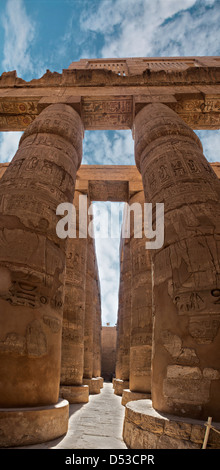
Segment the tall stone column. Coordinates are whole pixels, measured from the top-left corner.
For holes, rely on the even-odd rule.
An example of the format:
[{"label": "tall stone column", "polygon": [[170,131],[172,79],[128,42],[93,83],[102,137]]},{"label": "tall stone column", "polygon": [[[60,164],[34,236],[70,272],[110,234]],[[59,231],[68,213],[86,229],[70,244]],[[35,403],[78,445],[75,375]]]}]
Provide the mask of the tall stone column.
[{"label": "tall stone column", "polygon": [[[130,390],[123,390],[122,403],[124,406],[128,401],[140,399],[146,399],[151,398],[151,364],[152,342],[152,279],[150,251],[145,249],[146,239],[144,232],[144,191],[140,191],[130,198],[129,203],[131,209],[133,204],[138,204],[132,207],[135,209],[130,211],[130,242],[131,264],[131,315],[130,338],[130,365],[129,384]],[[139,225],[139,229],[142,233],[137,233],[138,226],[134,226],[134,222]]]},{"label": "tall stone column", "polygon": [[[82,227],[82,218],[79,214],[79,199],[82,194],[80,191],[75,191],[73,203],[76,210],[76,238],[67,238],[66,263],[65,289],[62,331],[61,379],[60,396],[67,399],[71,403],[83,403],[88,402],[89,396],[88,386],[83,385],[84,355],[84,326],[86,287],[85,283],[86,279],[87,245],[87,227]],[[81,234],[82,230],[86,233]],[[80,220],[81,226],[79,227]],[[87,220],[87,214],[85,216]],[[84,238],[81,238],[83,234]]]},{"label": "tall stone column", "polygon": [[93,237],[88,236],[87,260],[86,283],[86,295],[85,318],[84,347],[84,373],[83,384],[88,385],[90,394],[96,394],[100,393],[100,389],[102,386],[102,380],[100,376],[101,372],[101,314],[100,291],[98,270],[95,249],[95,243]]},{"label": "tall stone column", "polygon": [[[25,131],[21,138],[18,150],[0,182],[0,208],[1,212],[0,243],[0,381],[0,404],[2,408],[23,407],[48,407],[60,416],[61,410],[55,410],[58,401],[60,376],[62,319],[63,312],[65,261],[65,241],[56,236],[56,226],[57,222],[56,209],[59,203],[73,201],[76,172],[81,162],[82,152],[83,127],[80,117],[69,105],[56,104],[47,107]],[[30,425],[30,434],[36,434],[36,443],[51,436],[52,428],[48,429],[45,437],[43,421],[39,421],[39,430]],[[22,435],[23,417],[26,411],[22,411],[17,432],[21,443],[29,443],[31,436]],[[16,445],[16,437],[9,442],[4,434],[4,417],[1,415],[1,445]],[[61,435],[67,429],[68,413],[67,408],[65,426],[57,426],[55,436]]]},{"label": "tall stone column", "polygon": [[97,262],[96,264],[95,275],[94,292],[95,308],[94,325],[93,336],[94,340],[93,345],[93,377],[100,377],[101,375],[101,313],[100,290],[100,286],[99,282],[98,273]]},{"label": "tall stone column", "polygon": [[156,410],[190,418],[206,419],[210,415],[215,421],[220,420],[220,374],[219,370],[220,310],[219,259],[220,209],[219,205],[220,185],[218,178],[203,155],[202,146],[197,136],[182,120],[177,114],[166,106],[161,104],[150,104],[142,109],[136,116],[134,125],[135,147],[135,155],[137,166],[142,175],[146,201],[154,204],[160,202],[164,203],[165,217],[165,238],[163,248],[152,251],[154,278],[154,296],[155,310],[152,391],[153,406]]},{"label": "tall stone column", "polygon": [[94,282],[94,262],[93,243],[93,239],[88,236],[87,255],[86,285],[86,292],[85,315],[84,338],[84,379],[92,379],[93,373],[93,346],[94,326],[95,308],[95,304],[93,300]]},{"label": "tall stone column", "polygon": [[[116,362],[116,378],[114,381],[114,393],[118,395],[122,395],[124,389],[129,389],[130,357],[130,332],[131,310],[131,269],[130,246],[130,238],[121,238],[120,253],[120,276],[119,295],[118,318],[117,339]],[[126,211],[124,211],[124,217],[123,224],[125,225],[127,221]]]}]

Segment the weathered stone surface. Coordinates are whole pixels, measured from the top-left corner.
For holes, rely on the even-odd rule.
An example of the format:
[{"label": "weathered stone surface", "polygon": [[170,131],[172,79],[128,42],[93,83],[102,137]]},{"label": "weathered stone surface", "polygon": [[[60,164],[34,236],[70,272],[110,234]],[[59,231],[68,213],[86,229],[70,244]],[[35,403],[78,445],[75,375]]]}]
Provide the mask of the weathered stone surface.
[{"label": "weathered stone surface", "polygon": [[124,407],[129,401],[141,400],[145,399],[149,399],[151,398],[151,394],[150,393],[146,393],[132,392],[132,391],[128,389],[129,390],[124,389],[122,395],[122,402],[121,402]]},{"label": "weathered stone surface", "polygon": [[87,403],[89,400],[89,389],[88,385],[79,385],[81,386],[74,385],[76,386],[66,385],[68,386],[62,385],[64,386],[60,386],[60,397],[61,397],[67,400],[70,404],[77,403]]},{"label": "weathered stone surface", "polygon": [[[131,267],[130,244],[130,239],[121,237],[120,248],[120,274],[119,297],[118,309],[117,332],[116,359],[116,379],[128,382],[130,370],[130,333],[131,311]],[[127,218],[126,207],[123,216],[123,226],[125,229],[129,222]],[[129,388],[125,386],[124,388]]]},{"label": "weathered stone surface", "polygon": [[95,263],[94,250],[93,239],[88,236],[87,255],[86,280],[86,297],[85,310],[84,333],[84,378],[92,378],[93,374],[93,354],[94,332],[94,325],[96,310],[96,305],[94,299],[94,287],[95,281],[94,277]]},{"label": "weathered stone surface", "polygon": [[0,406],[7,407],[50,405],[57,402],[59,394],[61,343],[65,265],[65,242],[56,236],[56,226],[57,222],[56,209],[59,203],[73,201],[76,173],[81,161],[82,151],[83,125],[79,116],[69,105],[55,104],[45,109],[25,131],[21,138],[18,150],[0,181],[0,278],[5,278],[0,288],[0,309],[2,313],[0,320],[0,377]]},{"label": "weathered stone surface", "polygon": [[68,238],[66,250],[66,269],[64,295],[63,324],[62,325],[62,342],[61,365],[61,385],[82,385],[84,365],[84,321],[85,311],[86,289],[86,272],[87,250],[87,238],[79,238],[79,227],[78,225],[79,219],[78,215],[79,211],[79,199],[81,195],[80,191],[75,191],[73,203],[76,210],[77,220],[76,229],[76,238]]},{"label": "weathered stone surface", "polygon": [[68,429],[69,409],[69,404],[67,400],[59,400],[57,404],[55,405],[41,407],[23,408],[10,408],[0,409],[0,447],[11,447],[35,444],[55,439],[67,433]]},{"label": "weathered stone surface", "polygon": [[[161,104],[150,104],[142,109],[135,118],[134,130],[136,163],[142,176],[146,200],[153,203],[164,202],[164,211],[165,238],[163,248],[151,251],[154,268],[154,284],[153,288],[155,317],[154,330],[154,344],[152,388],[152,398],[155,409],[174,414],[205,419],[210,415],[216,420],[220,419],[219,401],[220,397],[220,379],[211,379],[203,376],[203,369],[210,368],[218,371],[219,363],[217,348],[220,332],[218,273],[218,239],[220,231],[220,209],[219,205],[220,181],[203,155],[201,144],[196,134],[183,122],[179,116],[166,106]],[[170,377],[170,373],[174,374],[174,366],[176,376]]]},{"label": "weathered stone surface", "polygon": [[129,388],[129,381],[126,381],[119,379],[116,378],[114,381],[114,393],[117,395],[122,396],[123,390]]},{"label": "weathered stone surface", "polygon": [[100,388],[104,387],[103,386],[103,382],[101,377],[95,377],[90,379],[86,378],[83,379],[83,384],[88,386],[89,388],[89,394],[93,395],[94,394],[99,394],[100,392]]},{"label": "weathered stone surface", "polygon": [[[88,236],[87,245],[87,256],[86,279],[86,298],[85,311],[84,334],[84,379],[92,379],[92,377],[100,378],[101,374],[101,311],[100,288],[100,284],[97,264],[94,241],[92,237]],[[92,218],[90,213],[90,218]]]},{"label": "weathered stone surface", "polygon": [[138,203],[141,210],[139,217],[141,216],[140,225],[142,238],[136,238],[135,233],[137,222],[137,217],[131,209],[130,215],[131,237],[130,243],[131,261],[131,318],[130,341],[130,371],[129,380],[130,390],[133,392],[151,393],[151,382],[152,326],[152,280],[150,252],[145,249],[146,239],[144,231],[144,190],[131,197],[129,202],[130,208],[134,207]]},{"label": "weathered stone surface", "polygon": [[[197,449],[202,448],[205,434],[205,426],[203,421],[187,418],[182,418],[164,413],[160,414],[153,408],[151,400],[141,400],[128,403],[125,407],[125,415],[123,433],[123,437],[126,444],[129,448],[139,449],[176,449]],[[207,448],[219,448],[220,444],[220,435],[213,431],[209,438]],[[220,423],[213,423],[213,425],[218,431],[220,428]]]},{"label": "weathered stone surface", "polygon": [[218,129],[220,120],[219,105],[219,57],[162,57],[148,58],[98,59],[82,59],[78,62],[74,62],[60,74],[48,71],[40,78],[27,82],[16,76],[16,71],[4,72],[0,78],[0,131],[17,130],[24,130],[47,105],[54,103],[61,103],[68,104],[81,114],[86,129],[127,129],[132,127],[134,116],[144,106],[150,102],[156,102],[166,103],[180,115],[185,122],[194,129]]}]

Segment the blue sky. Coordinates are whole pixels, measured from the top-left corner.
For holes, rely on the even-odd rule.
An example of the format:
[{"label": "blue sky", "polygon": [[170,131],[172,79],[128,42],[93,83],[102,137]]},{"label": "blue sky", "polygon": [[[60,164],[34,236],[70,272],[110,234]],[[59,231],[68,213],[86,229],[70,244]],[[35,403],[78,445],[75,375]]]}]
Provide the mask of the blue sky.
[{"label": "blue sky", "polygon": [[[0,0],[0,73],[16,69],[19,76],[26,80],[42,76],[47,69],[60,72],[72,62],[81,58],[174,56],[219,55],[220,33],[220,0]],[[130,131],[99,131],[93,132],[85,131],[83,164],[134,164],[133,143]],[[118,256],[119,248],[119,239],[97,240],[96,246],[100,272],[103,310],[103,322],[116,323],[119,274]],[[219,131],[197,131],[203,145],[205,155],[209,161],[220,161],[220,138]],[[10,161],[16,150],[21,133],[0,133],[0,161]]]}]

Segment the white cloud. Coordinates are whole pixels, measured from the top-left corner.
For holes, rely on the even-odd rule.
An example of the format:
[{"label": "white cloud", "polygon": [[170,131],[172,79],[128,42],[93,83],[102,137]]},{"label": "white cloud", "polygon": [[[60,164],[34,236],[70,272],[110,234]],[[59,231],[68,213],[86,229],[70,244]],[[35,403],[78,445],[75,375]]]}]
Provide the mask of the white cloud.
[{"label": "white cloud", "polygon": [[[84,12],[81,18],[81,25],[85,32],[89,30],[104,34],[104,44],[101,51],[101,57],[125,57],[152,56],[155,52],[155,45],[159,42],[159,48],[156,55],[163,55],[159,52],[164,48],[164,42],[169,41],[169,33],[165,37],[162,26],[165,22],[195,5],[196,0],[185,0],[183,3],[182,0],[128,0],[110,0],[104,0],[99,5],[98,9],[92,14],[91,10]],[[178,30],[175,40],[179,41]],[[189,47],[192,48],[192,43]]]},{"label": "white cloud", "polygon": [[[119,254],[120,236],[117,238],[104,238],[106,239],[96,238],[95,241],[96,251],[101,288],[102,317],[102,323],[110,322],[112,326],[117,322],[118,299],[118,295],[120,271],[119,260]],[[117,222],[119,204],[121,209],[121,203],[112,203],[106,202],[109,212],[112,208],[113,227]],[[97,202],[93,205],[97,207],[101,204]]]},{"label": "white cloud", "polygon": [[84,148],[83,153],[83,164],[99,164],[112,165],[116,164],[125,165],[134,165],[134,143],[132,137],[131,131],[127,130],[122,131],[86,131],[84,140],[83,145]]},{"label": "white cloud", "polygon": [[29,49],[35,35],[35,26],[31,18],[27,15],[24,2],[23,0],[8,0],[5,13],[2,18],[2,25],[4,29],[5,37],[3,49],[4,58],[2,64],[4,70],[7,71],[16,69],[19,76],[25,73],[30,73],[34,71],[33,61]]},{"label": "white cloud", "polygon": [[113,326],[116,322],[117,317],[118,299],[119,277],[120,276],[119,267],[119,239],[96,239],[96,250],[97,260],[99,268],[99,273],[101,288],[102,314],[102,322],[110,322]]},{"label": "white cloud", "polygon": [[220,162],[220,131],[218,130],[207,130],[199,130],[201,131],[196,131],[196,133],[200,139],[203,146],[203,152],[205,156],[209,162]]},{"label": "white cloud", "polygon": [[22,132],[1,132],[0,135],[0,162],[2,163],[11,161],[17,150],[20,138],[22,134]]}]

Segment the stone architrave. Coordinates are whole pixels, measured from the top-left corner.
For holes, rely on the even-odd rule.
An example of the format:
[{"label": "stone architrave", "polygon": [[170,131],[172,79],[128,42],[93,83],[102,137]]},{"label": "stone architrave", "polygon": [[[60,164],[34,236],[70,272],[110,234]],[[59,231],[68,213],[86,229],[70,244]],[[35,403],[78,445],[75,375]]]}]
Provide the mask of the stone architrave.
[{"label": "stone architrave", "polygon": [[0,343],[0,407],[32,406],[53,404],[57,402],[59,393],[63,300],[65,265],[65,242],[56,235],[57,218],[56,209],[59,203],[73,200],[76,172],[81,162],[82,152],[83,127],[79,115],[68,105],[56,104],[46,108],[26,130],[21,138],[18,150],[0,182],[0,203],[1,217],[0,240],[0,306],[1,310],[0,327],[1,334]]},{"label": "stone architrave", "polygon": [[[121,236],[120,253],[120,274],[119,297],[117,333],[116,362],[116,379],[114,382],[114,393],[118,395],[122,395],[123,389],[129,388],[130,357],[130,331],[131,309],[131,269],[130,246],[130,239]],[[127,213],[125,208],[124,214],[123,227],[125,227],[127,223]]]},{"label": "stone architrave", "polygon": [[152,250],[154,281],[153,289],[155,314],[153,348],[152,399],[154,408],[158,411],[191,418],[204,419],[211,415],[214,421],[220,421],[219,401],[220,397],[219,347],[220,323],[219,244],[220,214],[219,200],[220,190],[220,182],[202,152],[202,146],[197,136],[179,116],[165,105],[155,103],[144,107],[136,116],[134,124],[135,152],[136,164],[142,176],[146,201],[153,203],[164,203],[165,219],[165,237],[164,244],[160,249]]},{"label": "stone architrave", "polygon": [[89,398],[89,393],[88,386],[83,385],[84,357],[84,326],[86,286],[85,284],[86,278],[87,244],[87,227],[82,227],[82,215],[80,219],[81,224],[79,229],[79,203],[81,194],[80,191],[75,191],[73,203],[76,211],[76,237],[67,239],[66,260],[65,289],[62,331],[62,341],[60,395],[71,403],[76,403],[87,402]]},{"label": "stone architrave", "polygon": [[130,245],[131,267],[131,315],[130,338],[130,369],[129,380],[130,394],[126,391],[126,402],[128,394],[130,396],[130,400],[137,399],[139,394],[139,399],[150,398],[151,394],[151,365],[152,343],[152,285],[151,264],[150,251],[145,248],[146,240],[144,229],[144,191],[140,191],[130,198],[129,202],[130,208]]}]

